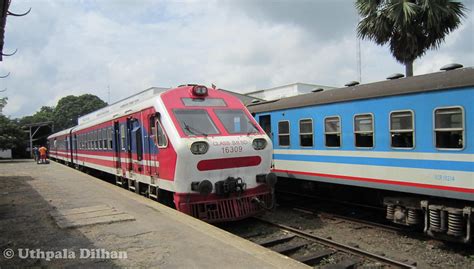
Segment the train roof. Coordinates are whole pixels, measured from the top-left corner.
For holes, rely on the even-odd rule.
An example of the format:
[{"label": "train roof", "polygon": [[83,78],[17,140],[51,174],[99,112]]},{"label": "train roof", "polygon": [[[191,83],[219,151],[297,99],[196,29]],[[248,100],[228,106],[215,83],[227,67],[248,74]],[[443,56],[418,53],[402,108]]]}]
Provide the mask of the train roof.
[{"label": "train roof", "polygon": [[51,135],[47,137],[47,139],[54,138],[54,137],[58,137],[60,136],[69,134],[71,130],[77,127],[78,126],[76,126],[66,129],[62,130]]},{"label": "train roof", "polygon": [[152,87],[145,90],[125,98],[116,102],[105,107],[85,115],[78,118],[78,125],[82,125],[105,117],[108,115],[115,114],[123,110],[131,107],[137,104],[150,99],[150,98],[170,89],[171,88],[156,87]]},{"label": "train roof", "polygon": [[286,109],[316,105],[356,100],[398,95],[433,91],[470,86],[474,86],[474,67],[453,70],[410,77],[400,79],[383,81],[372,83],[353,86],[300,95],[277,100],[248,105],[248,109],[253,113],[265,112]]}]

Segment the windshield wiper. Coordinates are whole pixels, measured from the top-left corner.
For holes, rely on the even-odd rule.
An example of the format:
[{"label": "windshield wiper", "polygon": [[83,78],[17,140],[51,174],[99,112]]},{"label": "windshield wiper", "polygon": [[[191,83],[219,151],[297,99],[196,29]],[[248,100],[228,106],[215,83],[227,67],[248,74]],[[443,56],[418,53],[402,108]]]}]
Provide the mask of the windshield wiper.
[{"label": "windshield wiper", "polygon": [[206,137],[209,135],[195,128],[190,126],[185,122],[183,120],[184,127],[186,128],[183,128],[194,135],[199,135],[199,134],[204,136]]}]

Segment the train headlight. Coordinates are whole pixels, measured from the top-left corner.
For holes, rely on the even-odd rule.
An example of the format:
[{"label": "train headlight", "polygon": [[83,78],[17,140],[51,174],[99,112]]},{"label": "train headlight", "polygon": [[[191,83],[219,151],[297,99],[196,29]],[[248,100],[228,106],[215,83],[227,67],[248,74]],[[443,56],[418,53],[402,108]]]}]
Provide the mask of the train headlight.
[{"label": "train headlight", "polygon": [[196,85],[198,86],[194,86],[192,90],[194,95],[199,96],[206,96],[208,94],[208,90],[206,86],[202,86]]},{"label": "train headlight", "polygon": [[267,145],[267,141],[265,139],[261,138],[258,138],[253,140],[252,145],[255,150],[261,150],[265,149],[266,145]]},{"label": "train headlight", "polygon": [[208,151],[209,147],[208,143],[203,141],[198,141],[200,142],[196,142],[192,143],[192,144],[190,148],[191,152],[196,155],[200,155],[204,154]]}]

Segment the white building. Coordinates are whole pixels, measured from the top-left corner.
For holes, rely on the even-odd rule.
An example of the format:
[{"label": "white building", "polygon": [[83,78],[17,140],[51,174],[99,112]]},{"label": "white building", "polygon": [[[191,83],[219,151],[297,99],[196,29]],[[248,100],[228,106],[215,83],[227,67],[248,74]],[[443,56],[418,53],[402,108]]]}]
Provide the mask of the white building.
[{"label": "white building", "polygon": [[10,149],[6,149],[8,150],[0,150],[0,159],[11,159],[12,157],[12,150]]},{"label": "white building", "polygon": [[302,83],[295,83],[291,84],[285,85],[262,90],[254,91],[246,93],[245,95],[269,101],[303,94],[309,93],[313,91],[317,91],[321,89],[325,90],[334,89],[335,87],[326,86],[314,84]]}]

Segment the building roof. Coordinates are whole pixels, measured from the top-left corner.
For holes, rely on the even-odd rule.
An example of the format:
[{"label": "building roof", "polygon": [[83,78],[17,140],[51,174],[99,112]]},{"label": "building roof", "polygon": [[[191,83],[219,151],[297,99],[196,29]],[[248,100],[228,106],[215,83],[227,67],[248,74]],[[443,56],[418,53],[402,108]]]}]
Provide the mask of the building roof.
[{"label": "building roof", "polygon": [[252,104],[248,105],[248,109],[254,113],[294,108],[322,104],[332,103],[389,96],[432,91],[470,86],[474,86],[474,67],[466,68],[440,72],[429,74],[372,83],[318,92],[305,94],[257,104]]},{"label": "building roof", "polygon": [[251,96],[246,95],[248,94],[243,94],[235,92],[229,90],[221,89],[217,89],[223,91],[224,91],[235,96],[240,99],[242,103],[246,106],[247,106],[256,100],[260,102],[265,101],[264,99],[259,98]]}]

